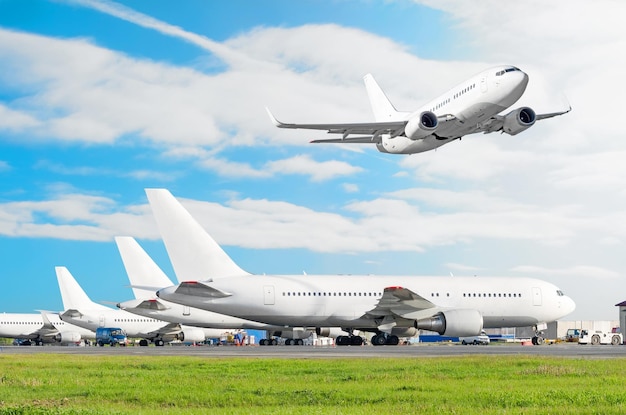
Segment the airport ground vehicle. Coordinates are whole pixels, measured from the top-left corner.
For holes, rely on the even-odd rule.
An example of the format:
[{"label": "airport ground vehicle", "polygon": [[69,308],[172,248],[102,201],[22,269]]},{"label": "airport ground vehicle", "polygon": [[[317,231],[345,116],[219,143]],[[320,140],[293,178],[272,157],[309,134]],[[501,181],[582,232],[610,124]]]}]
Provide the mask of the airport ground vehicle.
[{"label": "airport ground vehicle", "polygon": [[108,328],[97,328],[96,333],[96,344],[101,347],[108,343],[111,347],[118,345],[122,346],[126,346],[128,341],[126,334],[121,328]]},{"label": "airport ground vehicle", "polygon": [[581,330],[580,337],[578,341],[579,344],[593,344],[591,345],[605,344],[618,345],[623,343],[623,337],[621,333],[617,332],[605,332],[600,330],[592,331],[583,329]]},{"label": "airport ground vehicle", "polygon": [[566,335],[563,340],[566,342],[578,342],[581,334],[581,329],[568,329]]},{"label": "airport ground vehicle", "polygon": [[490,344],[490,340],[488,336],[486,335],[485,331],[481,331],[480,335],[465,337],[460,337],[459,340],[463,345],[471,344],[476,345],[486,345]]}]

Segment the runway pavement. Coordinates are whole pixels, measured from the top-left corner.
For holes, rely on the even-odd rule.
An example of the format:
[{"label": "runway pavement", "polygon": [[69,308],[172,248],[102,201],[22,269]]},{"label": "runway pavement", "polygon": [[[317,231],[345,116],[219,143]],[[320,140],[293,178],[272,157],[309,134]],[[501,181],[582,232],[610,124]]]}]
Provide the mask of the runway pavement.
[{"label": "runway pavement", "polygon": [[326,346],[322,347],[306,346],[196,346],[174,345],[159,347],[141,347],[137,346],[127,347],[113,347],[37,346],[0,346],[0,354],[24,354],[39,353],[62,354],[101,355],[192,356],[211,358],[274,358],[287,359],[291,358],[306,359],[361,358],[417,358],[486,355],[500,356],[509,355],[522,355],[593,359],[626,358],[626,345],[614,346],[606,345],[598,346],[571,344],[559,344],[536,346],[523,346],[519,344],[494,344],[487,346],[466,346],[455,344],[421,344],[401,346]]}]

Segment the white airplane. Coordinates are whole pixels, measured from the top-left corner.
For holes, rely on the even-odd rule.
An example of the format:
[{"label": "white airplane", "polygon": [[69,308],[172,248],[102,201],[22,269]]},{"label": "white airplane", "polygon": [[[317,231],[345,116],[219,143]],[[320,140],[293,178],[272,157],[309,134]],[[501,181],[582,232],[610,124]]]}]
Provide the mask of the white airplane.
[{"label": "white airplane", "polygon": [[[351,334],[357,331],[375,332],[372,343],[378,345],[398,343],[398,336],[409,336],[417,329],[433,331],[443,335],[456,337],[477,335],[484,328],[521,327],[532,326],[536,328],[567,315],[575,309],[575,303],[553,284],[540,280],[527,278],[398,276],[288,275],[284,276],[243,274],[224,276],[212,276],[198,267],[194,273],[201,281],[194,279],[158,291],[157,296],[161,299],[249,320],[284,326],[323,329],[329,327],[340,327],[352,335],[337,339],[337,344],[362,344],[362,337]],[[177,226],[175,222],[160,222],[163,238],[169,231],[162,226]],[[538,332],[532,342],[541,344],[542,336]],[[176,240],[170,240],[169,244],[176,244]],[[152,191],[147,194],[152,198]]]},{"label": "white airplane", "polygon": [[484,71],[461,83],[413,112],[405,112],[397,111],[370,73],[363,78],[376,122],[321,124],[296,124],[279,122],[266,107],[266,109],[273,123],[280,128],[326,130],[330,134],[340,134],[341,138],[312,140],[311,143],[374,143],[380,152],[396,154],[412,154],[431,150],[469,134],[500,132],[515,135],[531,127],[536,121],[564,114],[571,110],[542,114],[536,114],[530,107],[521,107],[513,110],[504,115],[498,114],[511,106],[523,95],[529,80],[528,74],[513,66],[498,66]]},{"label": "white airplane", "polygon": [[[179,282],[191,279],[251,275],[240,268],[176,199],[166,189],[146,189],[146,193],[176,275]],[[303,344],[303,340],[311,336],[313,332],[299,327],[287,327],[283,324],[273,325],[235,318],[197,309],[186,307],[183,311],[189,318],[180,322],[192,325],[202,325],[210,327],[238,327],[265,330],[272,335],[286,339],[286,344]],[[145,256],[140,260],[146,264],[152,261],[139,246],[133,247],[128,244],[122,247],[118,244],[120,250],[135,251],[135,257],[141,256],[138,250],[142,251]],[[327,337],[334,337],[347,334],[339,329],[329,329],[317,334]],[[163,304],[158,315],[154,310],[152,316],[169,321],[178,321],[170,317]],[[144,273],[146,278],[157,273],[155,269],[150,272]],[[126,309],[144,315],[145,310]],[[126,265],[130,255],[121,254]],[[169,283],[156,287],[158,289],[173,285]],[[154,285],[144,281],[136,285]],[[169,303],[170,310],[175,313],[173,303]],[[127,307],[133,305],[125,303],[121,306]],[[141,274],[138,270],[133,274]]]},{"label": "white airplane", "polygon": [[[115,240],[121,255],[131,286],[135,292],[135,299],[119,303],[117,308],[139,315],[169,322],[183,324],[197,327],[219,329],[205,334],[211,338],[219,337],[225,331],[233,332],[240,328],[265,330],[269,327],[264,324],[240,319],[178,304],[165,301],[157,298],[155,293],[158,289],[174,285],[173,283],[132,237],[116,237]],[[148,297],[142,289],[150,289]]]},{"label": "white airplane", "polygon": [[79,342],[83,339],[95,339],[95,332],[79,327],[75,326],[61,320],[57,313],[50,313],[43,312],[39,313],[4,313],[0,314],[0,337],[4,338],[23,339],[41,346],[45,343],[74,344]]},{"label": "white airplane", "polygon": [[129,338],[141,338],[140,345],[147,346],[150,339],[156,346],[163,346],[165,342],[176,340],[195,342],[201,342],[206,339],[203,330],[197,328],[183,327],[178,324],[168,323],[158,320],[140,316],[121,310],[113,309],[94,302],[89,298],[66,267],[57,267],[55,268],[65,311],[59,315],[63,321],[94,331],[99,327],[122,328]]}]

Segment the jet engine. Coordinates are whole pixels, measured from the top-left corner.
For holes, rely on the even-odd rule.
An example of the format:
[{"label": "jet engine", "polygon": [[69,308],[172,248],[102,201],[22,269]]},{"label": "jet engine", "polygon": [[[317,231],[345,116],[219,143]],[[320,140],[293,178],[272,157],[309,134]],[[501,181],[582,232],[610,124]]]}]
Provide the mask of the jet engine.
[{"label": "jet engine", "polygon": [[348,334],[347,331],[344,331],[339,328],[331,327],[319,327],[315,329],[316,334],[321,337],[329,337],[336,338],[340,336],[345,336]]},{"label": "jet engine", "polygon": [[412,140],[416,140],[424,138],[434,133],[438,125],[438,120],[436,115],[430,111],[424,111],[418,116],[410,119],[405,127],[405,135]]},{"label": "jet engine", "polygon": [[81,335],[77,332],[67,331],[69,332],[60,332],[54,336],[54,341],[58,343],[64,344],[75,343],[81,341]]},{"label": "jet engine", "polygon": [[515,135],[529,128],[535,123],[536,119],[536,114],[531,108],[527,107],[522,107],[508,113],[504,118],[503,131],[511,135]]},{"label": "jet engine", "polygon": [[180,332],[177,337],[180,341],[191,342],[204,342],[206,338],[204,332],[200,329],[187,329]]},{"label": "jet engine", "polygon": [[438,313],[431,317],[414,321],[414,328],[437,332],[441,335],[451,336],[455,337],[460,336],[473,336],[479,334],[483,327],[483,318],[479,311],[474,309],[458,309],[454,310],[449,310]]},{"label": "jet engine", "polygon": [[400,337],[413,337],[417,335],[418,331],[415,327],[394,327],[391,332],[391,335],[394,335]]}]

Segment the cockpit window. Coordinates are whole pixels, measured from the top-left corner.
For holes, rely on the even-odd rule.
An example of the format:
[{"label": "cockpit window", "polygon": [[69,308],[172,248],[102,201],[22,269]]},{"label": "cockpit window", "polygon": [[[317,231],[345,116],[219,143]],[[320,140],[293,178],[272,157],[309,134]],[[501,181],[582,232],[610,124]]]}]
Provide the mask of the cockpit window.
[{"label": "cockpit window", "polygon": [[564,296],[564,293],[560,290],[558,290],[556,291],[558,296]]},{"label": "cockpit window", "polygon": [[506,73],[509,72],[518,71],[522,71],[518,68],[516,67],[511,67],[497,72],[496,75],[497,76],[501,76]]}]

